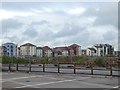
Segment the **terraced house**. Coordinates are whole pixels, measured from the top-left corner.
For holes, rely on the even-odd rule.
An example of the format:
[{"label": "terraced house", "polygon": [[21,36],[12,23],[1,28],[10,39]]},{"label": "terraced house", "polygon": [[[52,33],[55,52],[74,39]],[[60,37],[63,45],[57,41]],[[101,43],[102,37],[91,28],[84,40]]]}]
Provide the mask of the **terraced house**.
[{"label": "terraced house", "polygon": [[6,56],[7,54],[7,48],[3,46],[0,46],[0,56]]},{"label": "terraced house", "polygon": [[36,56],[39,57],[43,57],[43,48],[41,47],[36,47]]},{"label": "terraced house", "polygon": [[54,48],[53,49],[53,56],[68,56],[69,55],[68,52],[68,47],[56,47]]},{"label": "terraced house", "polygon": [[59,56],[57,55],[61,56],[59,55],[64,56],[75,56],[73,55],[77,56],[80,56],[82,54],[81,50],[81,46],[80,46],[76,44],[72,44],[72,45],[64,47],[59,47],[53,48],[54,53],[55,51],[55,56]]},{"label": "terraced house", "polygon": [[50,47],[46,46],[44,46],[43,48],[42,46],[43,52],[43,57],[51,57],[52,55],[52,49]]},{"label": "terraced house", "polygon": [[87,48],[86,52],[87,56],[97,56],[96,51],[97,53],[96,49],[92,48]]},{"label": "terraced house", "polygon": [[10,56],[25,57],[30,57],[34,56],[41,57],[49,57],[64,56],[79,56],[83,55],[86,56],[103,56],[116,55],[116,53],[114,51],[114,47],[112,45],[108,44],[99,44],[93,45],[93,46],[83,50],[81,50],[81,46],[77,45],[78,44],[73,44],[69,46],[65,46],[59,47],[51,48],[48,46],[41,47],[37,47],[36,45],[30,43],[26,43],[22,45],[19,48],[16,44],[12,43],[4,43],[0,48],[0,56],[5,55],[9,56],[12,57]]},{"label": "terraced house", "polygon": [[68,46],[68,54],[70,55],[81,56],[82,54],[81,46],[80,46],[76,44],[71,44],[73,45]]}]

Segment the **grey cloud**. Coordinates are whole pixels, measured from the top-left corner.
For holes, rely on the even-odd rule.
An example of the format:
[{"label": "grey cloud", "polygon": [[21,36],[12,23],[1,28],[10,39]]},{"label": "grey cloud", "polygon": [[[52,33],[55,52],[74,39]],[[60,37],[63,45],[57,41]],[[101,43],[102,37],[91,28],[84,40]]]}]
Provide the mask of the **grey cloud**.
[{"label": "grey cloud", "polygon": [[36,22],[32,22],[31,25],[35,26],[33,25],[39,25],[48,24],[49,22],[45,20],[41,20],[43,21]]},{"label": "grey cloud", "polygon": [[94,24],[95,26],[98,25],[109,25],[107,24],[112,25],[113,25],[117,27],[118,25],[118,21],[117,23],[118,19],[118,13],[117,15],[118,10],[117,3],[112,3],[114,4],[108,3],[101,3],[98,5],[101,5],[101,7],[98,7],[98,11],[96,10],[97,8],[93,7],[95,8],[88,8],[84,15],[87,16],[97,16],[97,18]]},{"label": "grey cloud", "polygon": [[20,45],[20,44],[26,40],[27,40],[27,38],[23,36],[21,37],[19,37],[15,35],[13,36],[7,36],[3,37],[3,39],[7,39],[11,41],[12,42],[14,42]]},{"label": "grey cloud", "polygon": [[110,31],[106,33],[103,35],[104,40],[111,41],[115,40],[116,38],[116,33],[114,33]]},{"label": "grey cloud", "polygon": [[14,29],[15,30],[21,28],[23,25],[24,24],[15,19],[6,19],[8,20],[3,20],[2,23],[2,29],[3,33],[7,33],[10,29]]},{"label": "grey cloud", "polygon": [[[76,35],[73,37],[67,40],[69,41],[67,42],[74,43],[72,42],[77,43],[83,46],[83,47],[88,45],[90,43],[89,40],[90,34],[85,30],[81,32],[77,35]],[[92,42],[92,41],[91,40],[91,42]]]},{"label": "grey cloud", "polygon": [[39,31],[42,32],[38,34],[36,40],[35,38],[36,42],[46,42],[54,40],[54,36],[53,38],[54,33],[50,30],[48,29],[43,30]]},{"label": "grey cloud", "polygon": [[[116,38],[116,36],[115,38],[116,33],[112,33],[108,32],[105,34],[100,36],[103,36],[100,38],[95,38],[94,35],[93,35],[86,30],[86,28],[93,28],[97,26],[103,26],[112,25],[117,26],[117,10],[115,4],[109,6],[109,3],[105,4],[105,3],[99,4],[98,7],[95,7],[98,5],[94,4],[94,3],[89,7],[86,2],[83,6],[87,11],[81,16],[72,16],[68,14],[64,14],[66,13],[62,10],[66,9],[66,7],[61,7],[61,4],[59,8],[58,8],[56,3],[55,5],[59,10],[52,13],[52,15],[55,16],[51,18],[47,13],[48,16],[47,17],[43,15],[34,16],[36,17],[36,19],[29,17],[29,16],[24,18],[18,18],[18,20],[24,19],[25,20],[26,20],[26,25],[30,18],[32,23],[31,23],[29,28],[24,27],[20,30],[25,31],[19,36],[11,35],[14,37],[8,37],[8,39],[12,40],[18,43],[21,43],[25,41],[30,41],[34,43],[35,44],[47,44],[49,41],[51,45],[56,46],[56,45],[58,46],[67,44],[68,45],[74,43],[76,43],[82,46],[82,47],[86,47],[86,46],[95,44],[96,43],[101,43],[110,42],[110,40],[114,42]],[[2,30],[4,30],[4,32],[12,32],[8,30],[10,29],[17,30],[22,27],[23,24],[20,22],[14,19],[11,19],[2,21],[3,23],[2,27],[3,26]],[[90,25],[91,21],[87,21],[89,17],[97,17],[95,22],[93,22]],[[63,17],[61,16],[64,16],[64,19],[60,21],[57,18]],[[76,3],[67,8],[72,8],[78,3]],[[54,33],[54,29],[55,30],[60,32]],[[98,12],[95,8],[99,8]],[[37,6],[41,9],[43,7],[39,7],[39,5]],[[65,6],[68,4],[62,4]],[[84,28],[81,28],[83,24]],[[55,21],[57,22],[52,22],[52,20]],[[98,35],[96,32],[96,36]],[[81,3],[80,8],[82,5]],[[104,4],[103,6],[100,5]],[[47,6],[42,5],[45,7]],[[40,27],[36,27],[39,26],[40,24]],[[97,5],[95,6],[93,5]],[[16,7],[18,7],[17,5]],[[77,7],[79,7],[78,5]],[[22,8],[21,10],[23,10]],[[40,17],[42,16],[42,18]],[[25,19],[27,18],[27,20]],[[50,26],[51,24],[51,28]],[[26,4],[25,5],[26,7]],[[31,5],[30,6],[31,8]],[[51,9],[51,6],[50,7]],[[87,8],[88,7],[90,8]],[[87,22],[89,23],[86,23]],[[97,29],[96,30],[97,32]],[[104,30],[103,31],[104,33]],[[104,39],[101,39],[102,38]]]},{"label": "grey cloud", "polygon": [[33,27],[29,27],[28,29],[23,32],[23,34],[29,38],[37,37],[38,35],[38,33]]},{"label": "grey cloud", "polygon": [[81,32],[83,28],[81,28],[78,26],[73,25],[69,24],[65,24],[62,30],[55,34],[54,37],[59,37],[57,38],[62,37],[67,37],[68,35],[68,37],[76,35],[78,33],[79,33],[80,30]]},{"label": "grey cloud", "polygon": [[[75,35],[67,37],[62,37],[62,39],[56,38],[55,41],[54,40],[52,44],[55,46],[57,46],[64,45],[62,46],[66,45],[69,45],[75,43],[83,47],[84,49],[85,47],[85,46],[89,45],[90,42],[89,41],[90,34],[84,29],[85,30],[81,31],[80,32],[75,34]],[[92,41],[91,40],[91,42],[92,42]]]}]

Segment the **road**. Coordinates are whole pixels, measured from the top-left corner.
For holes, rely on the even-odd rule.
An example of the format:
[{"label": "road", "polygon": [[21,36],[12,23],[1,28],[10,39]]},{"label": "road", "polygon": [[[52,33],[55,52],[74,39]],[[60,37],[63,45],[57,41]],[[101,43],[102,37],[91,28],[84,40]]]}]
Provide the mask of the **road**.
[{"label": "road", "polygon": [[[110,70],[105,68],[106,67],[101,67],[97,68],[99,67],[94,67],[93,74],[106,75],[110,75]],[[67,74],[72,73],[70,74],[74,73],[74,71],[73,67],[68,67],[66,66],[71,66],[66,64],[64,65],[60,65],[60,73],[69,73]],[[91,74],[91,68],[80,67],[76,67],[76,73],[79,74]],[[45,72],[56,72],[57,73],[58,72],[58,68],[56,66],[49,64],[51,65],[45,65]],[[39,64],[32,64],[31,66],[32,68],[31,69],[32,73],[34,71],[38,72],[42,72],[43,71],[43,67],[38,65]],[[20,64],[19,67],[19,71],[29,71],[29,65],[26,66],[22,64]],[[113,69],[112,74],[115,75],[120,75],[120,69],[114,68]],[[8,65],[3,65],[3,69],[6,70],[8,70]],[[16,65],[12,65],[12,70],[16,70]]]}]

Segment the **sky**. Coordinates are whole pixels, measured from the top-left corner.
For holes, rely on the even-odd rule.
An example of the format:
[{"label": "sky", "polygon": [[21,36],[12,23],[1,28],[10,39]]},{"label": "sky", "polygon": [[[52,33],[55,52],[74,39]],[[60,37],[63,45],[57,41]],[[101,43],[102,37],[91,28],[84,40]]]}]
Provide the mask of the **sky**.
[{"label": "sky", "polygon": [[117,50],[118,46],[118,3],[116,2],[3,2],[5,3],[0,3],[2,4],[0,8],[0,21],[1,25],[0,26],[2,30],[0,33],[1,33],[0,38],[0,43],[11,42],[13,42],[19,45],[21,45],[25,43],[32,43],[38,46],[48,46],[52,47],[63,46],[67,46],[75,43],[79,45],[84,49],[88,47],[91,47],[96,44],[106,43],[110,44],[114,46],[115,50]]}]

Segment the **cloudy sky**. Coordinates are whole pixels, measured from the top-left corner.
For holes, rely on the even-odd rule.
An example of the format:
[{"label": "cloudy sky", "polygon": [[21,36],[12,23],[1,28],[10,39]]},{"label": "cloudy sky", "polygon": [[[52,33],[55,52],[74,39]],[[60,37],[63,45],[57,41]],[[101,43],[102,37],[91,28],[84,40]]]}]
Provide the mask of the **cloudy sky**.
[{"label": "cloudy sky", "polygon": [[0,27],[2,27],[2,35],[0,38],[0,43],[9,42],[13,42],[19,45],[29,42],[34,44],[38,46],[42,46],[47,45],[51,47],[69,45],[75,43],[81,46],[83,47],[81,48],[86,48],[95,44],[106,43],[112,44],[117,50],[118,45],[118,3],[108,2],[88,2],[90,3],[84,2],[69,2],[65,3],[59,2],[8,2],[4,2],[3,4],[2,2],[2,6],[0,9],[0,23],[2,23]]}]

